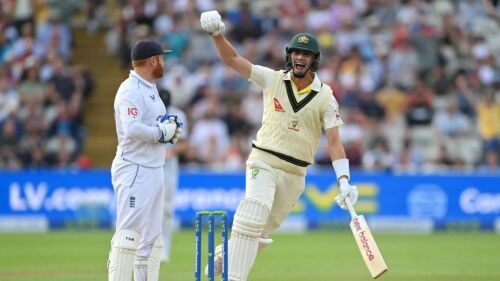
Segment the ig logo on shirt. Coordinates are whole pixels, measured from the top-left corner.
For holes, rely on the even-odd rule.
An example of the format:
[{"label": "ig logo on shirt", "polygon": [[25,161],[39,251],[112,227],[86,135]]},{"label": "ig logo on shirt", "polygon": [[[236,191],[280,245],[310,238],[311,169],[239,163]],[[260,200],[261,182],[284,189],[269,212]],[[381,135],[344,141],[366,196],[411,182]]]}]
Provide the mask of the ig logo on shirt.
[{"label": "ig logo on shirt", "polygon": [[138,113],[138,112],[137,108],[133,107],[135,108],[128,108],[128,115],[133,117],[137,117]]}]

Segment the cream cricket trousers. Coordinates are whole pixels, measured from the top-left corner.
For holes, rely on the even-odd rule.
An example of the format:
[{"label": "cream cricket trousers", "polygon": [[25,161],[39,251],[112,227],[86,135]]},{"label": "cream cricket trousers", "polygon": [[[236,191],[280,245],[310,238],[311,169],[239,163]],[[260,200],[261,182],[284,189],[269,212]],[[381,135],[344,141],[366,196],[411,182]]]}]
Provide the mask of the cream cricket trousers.
[{"label": "cream cricket trousers", "polygon": [[246,168],[246,190],[245,197],[255,199],[264,203],[271,211],[265,227],[262,233],[262,237],[267,237],[282,224],[301,195],[304,191],[305,187],[305,177],[295,174],[287,172],[281,169],[274,168],[263,161],[253,157],[247,159]]},{"label": "cream cricket trousers", "polygon": [[136,256],[146,258],[150,255],[155,238],[161,235],[161,230],[164,206],[164,174],[163,167],[153,168],[149,168],[119,159],[114,159],[111,170],[112,182],[115,192],[117,203],[116,233],[124,229],[134,231],[140,234],[140,238]]}]

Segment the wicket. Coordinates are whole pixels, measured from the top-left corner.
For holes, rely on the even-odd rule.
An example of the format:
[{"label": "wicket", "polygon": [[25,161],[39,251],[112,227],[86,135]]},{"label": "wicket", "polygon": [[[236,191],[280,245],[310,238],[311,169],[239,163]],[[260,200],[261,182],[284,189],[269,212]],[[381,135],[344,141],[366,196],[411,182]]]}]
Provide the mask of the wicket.
[{"label": "wicket", "polygon": [[223,244],[222,257],[223,261],[222,268],[222,281],[228,281],[228,223],[227,212],[223,211],[202,211],[196,213],[195,234],[195,281],[201,281],[201,275],[202,229],[202,220],[204,216],[208,216],[208,281],[215,281],[214,263],[215,249],[215,217],[218,216],[221,218],[222,228],[222,246]]}]

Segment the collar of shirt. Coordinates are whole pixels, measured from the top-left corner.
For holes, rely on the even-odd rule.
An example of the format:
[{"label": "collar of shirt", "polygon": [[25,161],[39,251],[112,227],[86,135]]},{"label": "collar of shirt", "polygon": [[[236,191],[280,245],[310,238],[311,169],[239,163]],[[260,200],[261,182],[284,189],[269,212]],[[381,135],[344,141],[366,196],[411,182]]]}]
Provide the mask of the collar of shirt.
[{"label": "collar of shirt", "polygon": [[129,77],[133,77],[137,79],[139,81],[146,85],[147,87],[151,88],[155,87],[155,84],[149,82],[141,77],[138,73],[131,69]]},{"label": "collar of shirt", "polygon": [[[321,89],[321,82],[319,79],[317,74],[315,72],[315,76],[311,84],[297,93],[298,94],[302,94],[306,92],[306,88],[308,90],[313,90],[317,92],[319,92]],[[285,75],[283,79],[284,80],[290,80],[292,81],[292,85],[295,86],[295,84],[291,78],[291,71],[288,71]]]}]

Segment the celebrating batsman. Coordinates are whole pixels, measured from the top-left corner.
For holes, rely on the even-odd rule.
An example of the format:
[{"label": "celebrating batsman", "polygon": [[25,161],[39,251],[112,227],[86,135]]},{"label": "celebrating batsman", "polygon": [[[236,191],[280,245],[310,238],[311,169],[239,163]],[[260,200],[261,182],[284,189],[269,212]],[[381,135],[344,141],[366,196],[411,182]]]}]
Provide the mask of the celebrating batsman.
[{"label": "celebrating batsman", "polygon": [[[320,56],[319,46],[316,38],[312,34],[300,33],[294,36],[286,48],[286,69],[277,71],[263,66],[255,65],[239,55],[224,35],[225,26],[217,10],[201,13],[201,27],[210,34],[222,62],[256,85],[263,90],[264,111],[261,125],[246,165],[246,190],[245,197],[239,204],[234,217],[231,236],[229,243],[229,279],[233,281],[243,281],[247,279],[258,252],[273,241],[267,237],[280,226],[305,189],[306,167],[314,162],[314,155],[319,143],[323,126],[327,136],[329,152],[339,185],[339,194],[336,199],[341,208],[347,208],[344,201],[347,196],[354,205],[357,201],[358,193],[356,187],[349,184],[350,175],[349,163],[339,138],[338,126],[343,124],[338,111],[338,105],[329,86],[322,83],[316,74]],[[221,259],[221,246],[216,248],[216,273],[220,272],[222,264]]]}]

